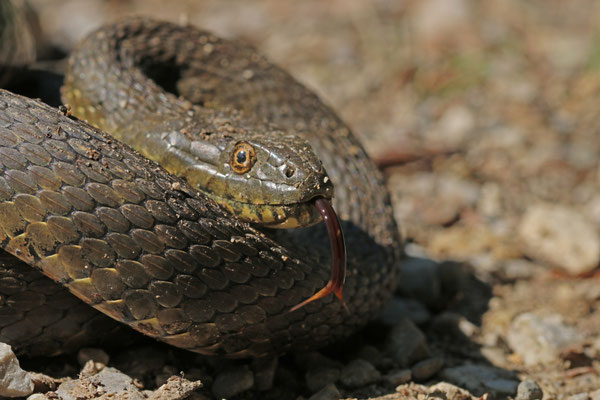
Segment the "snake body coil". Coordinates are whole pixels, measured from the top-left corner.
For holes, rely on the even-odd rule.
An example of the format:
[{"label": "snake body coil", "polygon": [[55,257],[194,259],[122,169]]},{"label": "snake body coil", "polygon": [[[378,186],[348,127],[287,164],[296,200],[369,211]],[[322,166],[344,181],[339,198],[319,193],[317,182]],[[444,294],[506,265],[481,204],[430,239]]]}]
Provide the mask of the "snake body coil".
[{"label": "snake body coil", "polygon": [[[388,195],[378,171],[352,133],[328,107],[290,76],[247,47],[189,27],[136,18],[109,25],[90,35],[72,55],[63,95],[77,116],[87,119],[164,164],[165,169],[184,175],[188,184],[109,135],[40,103],[0,91],[0,243],[4,250],[40,270],[101,312],[163,342],[204,354],[237,357],[261,356],[321,345],[346,335],[368,320],[392,294],[398,275],[399,241]],[[193,142],[190,132],[240,141],[250,132],[274,141],[291,135],[309,143],[335,185],[334,206],[340,217],[348,249],[348,264],[344,295],[349,313],[331,295],[292,312],[288,310],[325,285],[329,277],[329,243],[321,225],[291,233],[264,233],[232,216],[190,185],[197,183],[180,161],[187,156],[171,144],[162,150],[158,137],[167,138],[174,133]],[[114,326],[99,317],[69,317],[68,306],[52,304],[52,289],[10,258],[0,256],[0,293],[7,299],[0,310],[0,338],[28,351],[78,344],[100,325],[112,330]],[[288,208],[271,216],[274,222],[290,215]],[[33,322],[31,315],[48,315]],[[245,193],[254,198],[252,186]],[[248,214],[265,214],[263,209]],[[289,179],[289,169],[281,169]]]}]

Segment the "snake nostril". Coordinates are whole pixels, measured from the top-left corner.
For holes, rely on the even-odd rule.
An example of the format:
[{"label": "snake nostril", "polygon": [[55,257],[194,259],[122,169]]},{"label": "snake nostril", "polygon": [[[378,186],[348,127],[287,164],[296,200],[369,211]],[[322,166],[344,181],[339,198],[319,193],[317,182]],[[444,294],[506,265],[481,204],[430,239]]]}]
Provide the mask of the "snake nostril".
[{"label": "snake nostril", "polygon": [[284,173],[287,178],[291,178],[295,173],[296,171],[294,167],[292,166],[286,166]]}]

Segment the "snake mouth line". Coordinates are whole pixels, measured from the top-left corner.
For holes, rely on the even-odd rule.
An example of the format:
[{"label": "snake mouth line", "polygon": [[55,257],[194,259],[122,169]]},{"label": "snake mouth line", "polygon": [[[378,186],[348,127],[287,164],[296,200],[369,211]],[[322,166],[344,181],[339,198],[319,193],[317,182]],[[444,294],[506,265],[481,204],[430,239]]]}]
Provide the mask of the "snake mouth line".
[{"label": "snake mouth line", "polygon": [[325,297],[333,292],[348,312],[348,308],[343,298],[343,290],[346,273],[346,248],[342,229],[338,218],[329,200],[319,197],[314,202],[315,207],[321,215],[329,236],[331,250],[332,254],[331,269],[331,275],[330,279],[324,287],[312,296],[290,309],[290,313],[310,303]]},{"label": "snake mouth line", "polygon": [[214,200],[238,218],[248,222],[258,224],[265,227],[281,229],[285,229],[303,227],[314,225],[321,221],[322,216],[314,206],[315,200],[303,202],[284,204],[258,204],[242,202],[209,194]]}]

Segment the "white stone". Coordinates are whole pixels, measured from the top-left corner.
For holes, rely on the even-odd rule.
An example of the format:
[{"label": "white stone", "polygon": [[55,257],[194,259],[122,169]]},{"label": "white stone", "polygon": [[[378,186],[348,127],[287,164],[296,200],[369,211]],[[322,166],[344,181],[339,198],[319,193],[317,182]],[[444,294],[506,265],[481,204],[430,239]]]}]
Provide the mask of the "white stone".
[{"label": "white stone", "polygon": [[531,313],[524,313],[517,316],[511,323],[507,336],[508,343],[512,350],[520,356],[525,365],[532,365],[549,363],[559,359],[561,351],[580,342],[583,338],[582,334],[564,323],[562,317],[558,314],[553,314],[541,316]]},{"label": "white stone", "polygon": [[9,345],[4,343],[0,343],[0,396],[11,397],[19,397],[26,396],[32,393],[34,385],[29,374],[20,368],[19,362]]},{"label": "white stone", "polygon": [[44,394],[39,393],[35,393],[28,397],[27,396],[27,400],[49,400],[49,398]]},{"label": "white stone", "polygon": [[530,207],[522,218],[519,228],[519,235],[522,240],[525,253],[530,257],[562,269],[571,274],[575,275],[591,271],[598,266],[600,259],[600,239],[594,226],[579,213],[568,207],[559,205],[539,204]]}]

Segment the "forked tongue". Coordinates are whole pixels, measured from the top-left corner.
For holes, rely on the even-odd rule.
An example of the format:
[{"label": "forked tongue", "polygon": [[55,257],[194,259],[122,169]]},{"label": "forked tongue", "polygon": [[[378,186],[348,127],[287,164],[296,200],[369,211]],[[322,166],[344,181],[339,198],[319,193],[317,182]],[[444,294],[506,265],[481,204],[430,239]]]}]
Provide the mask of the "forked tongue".
[{"label": "forked tongue", "polygon": [[290,312],[294,311],[312,302],[325,297],[333,292],[348,312],[348,309],[343,299],[343,289],[346,271],[346,251],[343,234],[338,218],[329,201],[323,198],[319,198],[315,201],[315,205],[322,217],[329,236],[331,250],[332,254],[331,277],[327,284],[322,289],[306,300],[291,308]]}]

